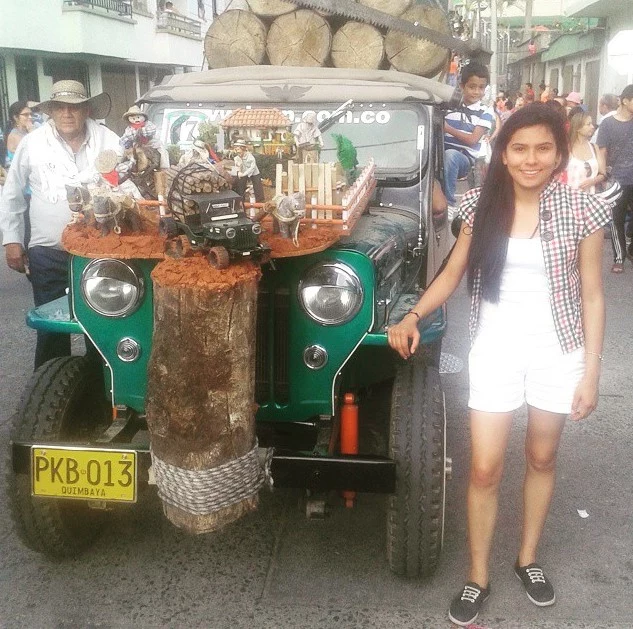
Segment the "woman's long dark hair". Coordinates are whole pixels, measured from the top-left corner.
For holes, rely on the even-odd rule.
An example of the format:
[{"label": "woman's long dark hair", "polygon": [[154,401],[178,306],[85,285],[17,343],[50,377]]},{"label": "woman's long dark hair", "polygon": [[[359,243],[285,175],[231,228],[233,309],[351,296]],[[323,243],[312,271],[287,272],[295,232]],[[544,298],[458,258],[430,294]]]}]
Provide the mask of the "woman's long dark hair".
[{"label": "woman's long dark hair", "polygon": [[8,110],[8,116],[7,123],[5,129],[5,141],[11,131],[16,125],[15,119],[20,113],[23,109],[28,108],[27,101],[23,100],[19,100],[11,104]]},{"label": "woman's long dark hair", "polygon": [[477,273],[481,272],[482,292],[483,299],[498,303],[501,275],[506,260],[508,240],[514,219],[515,203],[513,181],[503,161],[503,154],[509,144],[512,137],[518,130],[539,125],[543,125],[551,131],[561,160],[553,174],[561,172],[566,167],[569,151],[564,117],[554,109],[542,103],[534,103],[525,106],[511,115],[502,126],[493,149],[491,161],[478,202],[475,214],[472,237],[468,260],[467,282],[471,294]]}]

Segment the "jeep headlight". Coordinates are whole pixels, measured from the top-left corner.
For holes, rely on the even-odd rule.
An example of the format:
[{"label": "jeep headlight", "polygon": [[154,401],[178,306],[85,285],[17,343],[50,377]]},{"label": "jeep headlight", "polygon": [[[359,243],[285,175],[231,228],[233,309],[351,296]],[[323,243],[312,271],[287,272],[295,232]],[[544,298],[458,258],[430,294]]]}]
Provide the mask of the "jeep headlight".
[{"label": "jeep headlight", "polygon": [[102,315],[109,317],[123,317],[129,315],[139,307],[144,293],[144,282],[142,276],[131,266],[121,260],[113,259],[96,259],[89,263],[82,273],[80,286],[84,300],[93,310]]},{"label": "jeep headlight", "polygon": [[299,284],[298,293],[301,306],[311,318],[324,325],[336,325],[345,323],[354,317],[362,305],[363,297],[363,289],[359,278],[351,268],[341,263],[321,263],[308,270]]}]

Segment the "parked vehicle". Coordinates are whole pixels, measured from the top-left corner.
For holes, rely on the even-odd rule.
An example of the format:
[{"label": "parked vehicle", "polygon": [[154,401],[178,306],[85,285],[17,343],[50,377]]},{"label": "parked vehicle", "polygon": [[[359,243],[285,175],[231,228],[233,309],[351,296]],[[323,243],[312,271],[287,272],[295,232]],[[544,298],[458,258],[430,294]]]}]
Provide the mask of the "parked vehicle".
[{"label": "parked vehicle", "polygon": [[[142,97],[149,118],[160,127],[163,139],[171,137],[174,125],[202,120],[217,123],[239,107],[277,107],[294,122],[310,109],[321,122],[339,108],[338,118],[323,133],[322,160],[336,161],[335,133],[346,135],[357,149],[359,165],[375,160],[377,187],[369,206],[350,233],[325,251],[264,263],[259,291],[256,344],[256,425],[260,447],[274,447],[272,470],[275,487],[309,488],[312,498],[321,491],[376,492],[388,494],[387,553],[393,571],[411,577],[432,574],[438,563],[442,543],[447,466],[445,431],[445,403],[439,373],[441,345],[448,318],[443,307],[418,323],[423,343],[413,359],[404,362],[388,347],[385,327],[400,320],[436,274],[446,254],[449,233],[446,215],[432,216],[432,186],[443,178],[443,112],[453,88],[428,79],[396,72],[271,66],[207,71],[173,76]],[[27,322],[34,329],[88,334],[103,358],[102,366],[80,356],[49,361],[32,376],[13,424],[8,492],[15,529],[29,548],[54,556],[75,555],[88,547],[108,519],[108,510],[132,503],[148,480],[149,442],[145,418],[148,359],[152,350],[153,300],[151,272],[157,260],[71,257],[69,297],[30,311]],[[342,413],[353,422],[358,408],[358,454],[342,454],[340,431]]]}]

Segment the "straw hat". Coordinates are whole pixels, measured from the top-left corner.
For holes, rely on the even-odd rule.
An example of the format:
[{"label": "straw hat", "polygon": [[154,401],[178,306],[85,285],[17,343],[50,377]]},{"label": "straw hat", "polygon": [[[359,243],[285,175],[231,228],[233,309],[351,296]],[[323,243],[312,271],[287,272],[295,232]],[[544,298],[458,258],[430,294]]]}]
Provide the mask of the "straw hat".
[{"label": "straw hat", "polygon": [[41,102],[37,108],[50,116],[52,104],[57,103],[77,104],[86,103],[90,104],[90,114],[92,118],[99,119],[103,119],[109,114],[111,106],[111,100],[108,94],[102,93],[92,97],[88,97],[86,89],[82,83],[74,80],[62,80],[54,83],[51,89],[51,96],[49,100]]},{"label": "straw hat", "polygon": [[142,115],[147,121],[147,114],[141,110],[139,106],[135,105],[132,105],[122,116],[122,118],[128,120],[130,116],[135,115]]},{"label": "straw hat", "polygon": [[108,173],[115,169],[119,161],[119,158],[115,150],[107,149],[101,151],[97,156],[95,160],[95,167],[97,171],[102,174]]},{"label": "straw hat", "polygon": [[233,148],[234,147],[248,147],[247,143],[242,139],[239,139],[232,143]]}]

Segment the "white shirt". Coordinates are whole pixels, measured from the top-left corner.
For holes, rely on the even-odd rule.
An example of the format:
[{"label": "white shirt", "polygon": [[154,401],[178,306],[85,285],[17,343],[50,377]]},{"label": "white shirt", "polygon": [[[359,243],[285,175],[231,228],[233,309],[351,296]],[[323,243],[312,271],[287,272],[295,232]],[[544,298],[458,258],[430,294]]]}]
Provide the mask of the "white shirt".
[{"label": "white shirt", "polygon": [[29,134],[18,145],[0,200],[0,227],[3,237],[3,244],[24,243],[24,213],[28,205],[23,192],[28,185],[32,194],[29,213],[31,224],[31,236],[28,247],[43,246],[61,249],[61,234],[72,218],[66,195],[66,185],[91,184],[100,179],[93,163],[101,150],[111,149],[121,154],[118,135],[89,118],[86,122],[86,138],[77,153],[60,137],[51,120]]}]

